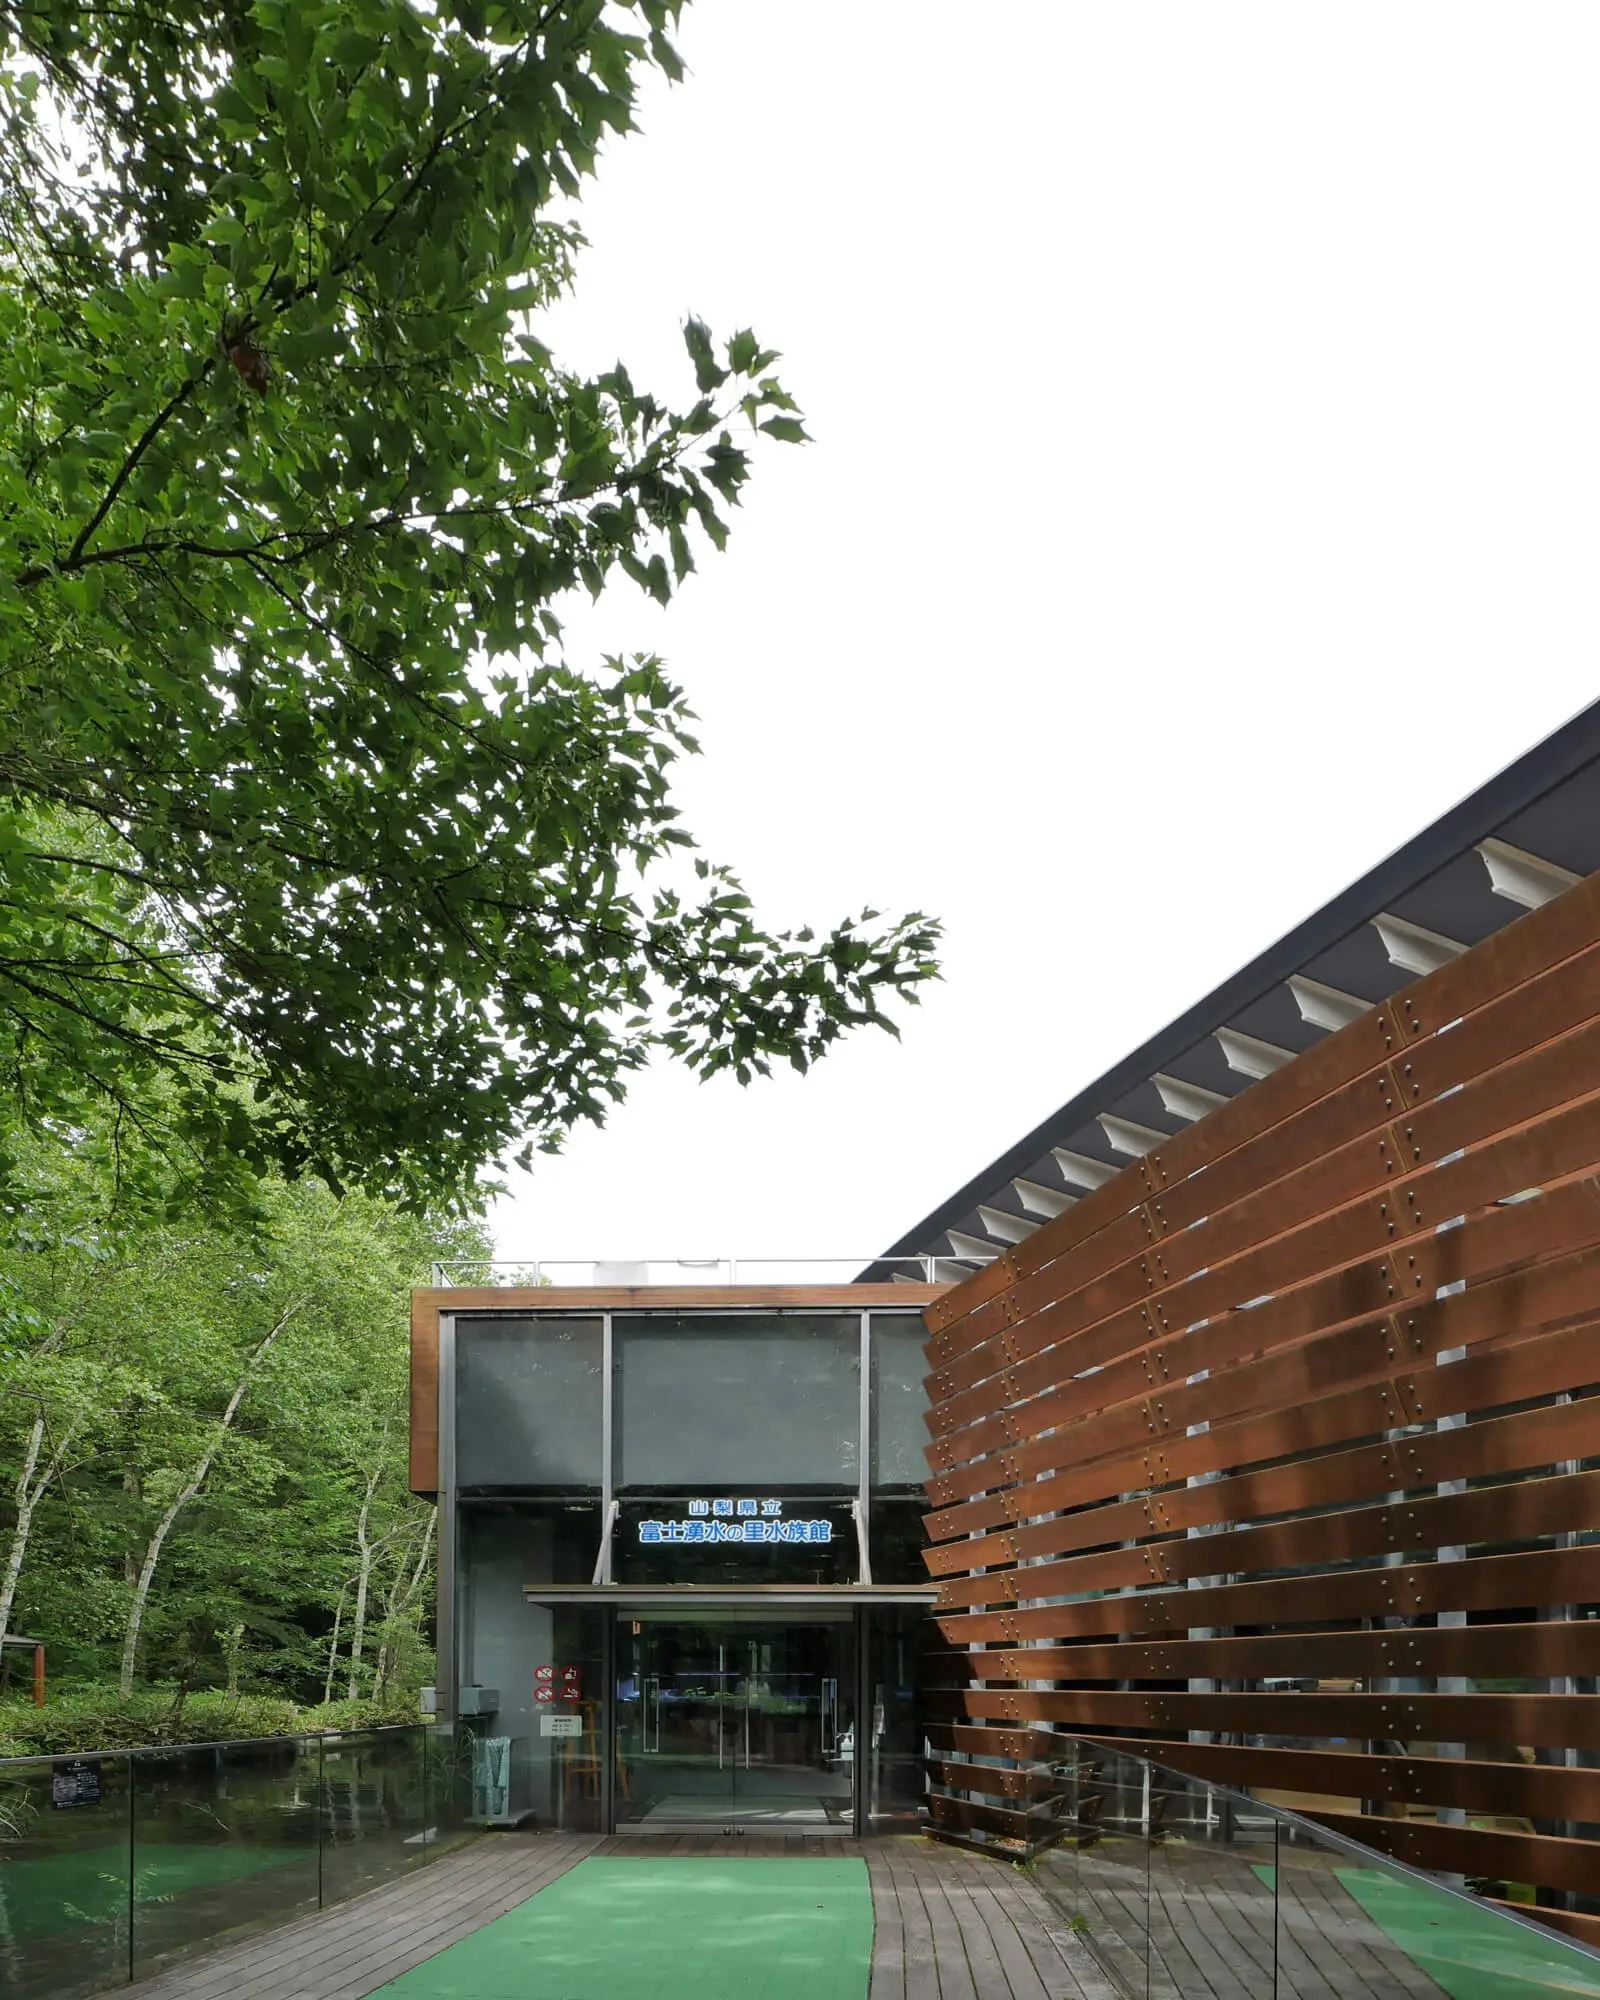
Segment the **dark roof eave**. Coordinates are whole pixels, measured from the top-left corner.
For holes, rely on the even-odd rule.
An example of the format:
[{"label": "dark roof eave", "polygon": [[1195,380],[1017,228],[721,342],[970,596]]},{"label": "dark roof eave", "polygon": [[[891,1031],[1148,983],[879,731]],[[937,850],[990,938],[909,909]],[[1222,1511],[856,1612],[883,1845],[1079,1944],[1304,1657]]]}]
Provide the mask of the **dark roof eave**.
[{"label": "dark roof eave", "polygon": [[[924,1253],[945,1232],[1078,1129],[1355,930],[1600,756],[1600,701],[1596,701],[1489,780],[1066,1103],[894,1243],[882,1260]],[[868,1265],[859,1276],[868,1280],[877,1266]]]}]

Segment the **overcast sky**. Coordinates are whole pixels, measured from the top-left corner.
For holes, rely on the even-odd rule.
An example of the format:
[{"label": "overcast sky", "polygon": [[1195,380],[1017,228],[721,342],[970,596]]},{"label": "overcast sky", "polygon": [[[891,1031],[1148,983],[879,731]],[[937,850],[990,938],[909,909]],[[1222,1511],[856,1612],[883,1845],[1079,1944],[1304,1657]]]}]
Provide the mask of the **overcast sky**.
[{"label": "overcast sky", "polygon": [[504,1258],[868,1256],[886,1245],[1065,1098],[1596,694],[1600,350],[1600,11],[1589,5],[1170,4],[1023,0],[992,10],[934,0],[691,0],[680,35],[689,81],[646,92],[640,133],[613,148],[585,201],[578,297],[544,329],[566,356],[690,398],[678,327],[689,311],[777,346],[817,442],[766,452],[731,542],[664,612],[623,584],[571,627],[574,659],[653,649],[689,690],[705,752],[678,785],[687,821],[711,856],[735,863],[769,923],[829,922],[864,903],[943,916],[944,980],[904,1021],[903,1040],[860,1035],[812,1074],[741,1088],[652,1072],[608,1125],[514,1183],[494,1220]]}]

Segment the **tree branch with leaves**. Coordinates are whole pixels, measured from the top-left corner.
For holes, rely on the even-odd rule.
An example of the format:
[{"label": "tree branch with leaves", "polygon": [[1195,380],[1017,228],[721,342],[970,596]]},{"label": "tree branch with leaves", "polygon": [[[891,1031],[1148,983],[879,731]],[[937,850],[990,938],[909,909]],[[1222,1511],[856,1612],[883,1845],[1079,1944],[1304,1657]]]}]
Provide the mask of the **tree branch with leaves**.
[{"label": "tree branch with leaves", "polygon": [[575,1120],[600,1120],[653,1052],[747,1080],[779,1061],[806,1068],[853,1027],[883,1026],[934,972],[935,925],[862,913],[816,932],[770,933],[723,866],[691,871],[668,780],[694,744],[685,698],[653,657],[581,667],[563,653],[561,602],[620,577],[667,603],[706,546],[720,550],[759,446],[805,439],[770,347],[686,324],[692,395],[673,405],[638,387],[623,364],[591,378],[563,367],[539,335],[542,314],[572,281],[571,201],[605,145],[629,131],[642,73],[677,74],[674,0],[453,0],[424,11],[403,0],[154,0],[134,11],[0,0],[0,1052],[0,1071],[35,1122],[114,1102],[139,1118],[184,1193],[228,1191],[231,1165],[315,1173],[415,1203],[463,1193],[494,1160],[556,1146]]}]

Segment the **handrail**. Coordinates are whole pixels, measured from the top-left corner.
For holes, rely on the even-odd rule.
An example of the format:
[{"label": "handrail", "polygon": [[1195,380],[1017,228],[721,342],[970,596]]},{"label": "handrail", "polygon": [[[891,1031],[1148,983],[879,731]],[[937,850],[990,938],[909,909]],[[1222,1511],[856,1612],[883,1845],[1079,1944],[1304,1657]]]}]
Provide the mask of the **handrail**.
[{"label": "handrail", "polygon": [[[1000,1819],[1029,1822],[1027,1859],[1053,1903],[1077,1902],[1067,1915],[1093,1946],[1097,1923],[1110,1935],[1127,1913],[1130,1894],[1125,1869],[1103,1902],[1096,1899],[1095,1867],[1117,1868],[1114,1848],[1097,1860],[1096,1850],[1106,1838],[1142,1841],[1149,1853],[1149,1877],[1155,1878],[1157,1850],[1233,1852],[1241,1864],[1216,1911],[1216,1925],[1235,1920],[1239,1887],[1273,1898],[1273,1940],[1281,1936],[1284,1851],[1325,1850],[1360,1869],[1362,1884],[1380,1876],[1424,1901],[1427,1939],[1437,1935],[1464,1965],[1478,1955],[1483,1972],[1504,1976],[1504,1963],[1489,1940],[1516,1938],[1517,1995],[1600,1993],[1600,1950],[1559,1927],[1559,1910],[1548,1924],[1383,1853],[1294,1809],[1181,1771],[1140,1754],[1137,1740],[1086,1739],[1062,1734],[1059,1755],[1031,1758],[1023,1767],[1025,1778],[1059,1778],[1061,1788],[1020,1814],[1002,1813]],[[1143,1947],[1151,1974],[1165,1931],[1188,1919],[1205,1927],[1209,1896],[1226,1878],[1214,1869],[1185,1869],[1180,1862],[1160,1898],[1150,1889]],[[993,1810],[961,1801],[960,1764],[936,1755],[929,1808],[935,1835],[1003,1854],[1015,1840],[982,1839],[981,1830]],[[1350,1920],[1370,1923],[1375,1947],[1409,1955],[1407,1941],[1365,1910],[1347,1882],[1338,1883],[1350,1893]],[[1172,1823],[1152,1807],[1177,1791],[1204,1807],[1198,1816]],[[1137,1810],[1101,1823],[1106,1797],[1131,1792],[1141,1801]],[[1305,1906],[1295,1903],[1294,1943],[1310,1951],[1316,1935]],[[1118,1937],[1118,1948],[1137,1956],[1140,1942]],[[977,1840],[954,1830],[964,1824],[980,1830]],[[1422,1930],[1410,1941],[1426,1956]],[[1184,1826],[1203,1831],[1179,1838]],[[1283,1986],[1262,1984],[1264,1995]]]},{"label": "handrail", "polygon": [[340,1729],[294,1729],[251,1737],[217,1737],[177,1742],[74,1749],[44,1750],[17,1756],[0,1757],[0,1772],[9,1766],[72,1759],[165,1754],[177,1751],[219,1749],[322,1740],[331,1741],[344,1737],[443,1728],[431,1717],[423,1716],[409,1723],[356,1724]]}]

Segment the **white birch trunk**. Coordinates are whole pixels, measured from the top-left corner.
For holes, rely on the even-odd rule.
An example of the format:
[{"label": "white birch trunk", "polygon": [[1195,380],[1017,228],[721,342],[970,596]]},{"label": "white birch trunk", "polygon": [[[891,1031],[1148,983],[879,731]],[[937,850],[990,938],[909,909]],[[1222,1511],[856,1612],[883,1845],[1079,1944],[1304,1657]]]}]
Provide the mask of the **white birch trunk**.
[{"label": "white birch trunk", "polygon": [[78,1427],[70,1425],[40,1472],[39,1467],[46,1434],[45,1418],[42,1413],[34,1420],[23,1465],[15,1486],[16,1517],[4,1573],[0,1583],[0,1645],[6,1637],[19,1578],[38,1505],[62,1469],[67,1451]]},{"label": "white birch trunk", "polygon": [[[429,1508],[419,1554],[407,1578],[407,1564],[403,1553],[397,1565],[395,1581],[387,1599],[385,1617],[392,1630],[393,1622],[409,1609],[420,1587],[430,1555],[437,1518],[437,1506]],[[394,1661],[394,1648],[386,1642],[380,1649],[374,1692],[379,1696],[386,1689]]]},{"label": "white birch trunk", "polygon": [[368,1537],[371,1503],[382,1472],[381,1465],[370,1474],[357,1524],[358,1549],[360,1558],[350,1646],[347,1696],[351,1701],[357,1698],[360,1666],[364,1637],[371,1573],[377,1550]]},{"label": "white birch trunk", "polygon": [[297,1308],[290,1305],[253,1351],[210,1441],[187,1481],[168,1505],[148,1543],[136,1582],[123,1649],[119,1687],[124,1695],[132,1692],[140,1631],[148,1597],[164,1543],[184,1508],[200,1492],[216,1455],[229,1431],[254,1373]]}]

